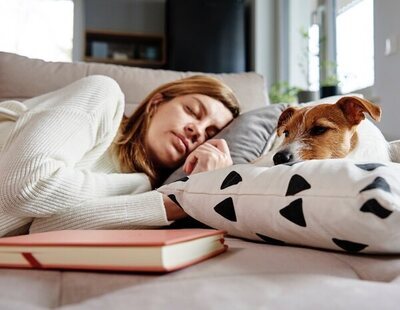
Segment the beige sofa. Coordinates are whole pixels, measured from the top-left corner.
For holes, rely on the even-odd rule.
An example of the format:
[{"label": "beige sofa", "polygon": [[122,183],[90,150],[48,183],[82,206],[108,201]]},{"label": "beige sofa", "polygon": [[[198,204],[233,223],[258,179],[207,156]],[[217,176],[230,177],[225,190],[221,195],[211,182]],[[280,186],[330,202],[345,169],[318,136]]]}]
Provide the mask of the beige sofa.
[{"label": "beige sofa", "polygon": [[[398,309],[400,302],[400,256],[353,255],[305,248],[267,245],[228,237],[225,242],[230,246],[228,252],[212,259],[179,271],[163,275],[97,272],[51,271],[4,269],[0,270],[0,309],[47,309],[51,308],[76,309],[284,309]],[[92,74],[105,74],[117,79],[126,95],[128,105],[127,114],[154,87],[165,82],[190,74],[167,71],[121,67],[108,65],[78,63],[74,64],[50,63],[0,52],[0,100],[11,99],[25,99],[60,87],[81,77]],[[248,111],[267,104],[267,94],[264,79],[255,73],[218,75],[232,87],[242,103],[243,110]]]}]

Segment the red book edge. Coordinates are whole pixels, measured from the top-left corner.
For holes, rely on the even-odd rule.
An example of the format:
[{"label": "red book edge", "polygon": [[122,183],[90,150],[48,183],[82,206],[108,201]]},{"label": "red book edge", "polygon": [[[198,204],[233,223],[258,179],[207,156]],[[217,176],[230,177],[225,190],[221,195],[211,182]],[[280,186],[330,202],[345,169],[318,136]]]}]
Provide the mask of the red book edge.
[{"label": "red book edge", "polygon": [[[137,236],[140,231],[124,230],[63,230],[8,237],[0,238],[0,246],[8,246],[12,247],[27,246],[36,246],[40,247],[45,246],[53,247],[66,246],[89,247],[108,246],[112,247],[133,246],[165,246],[198,239],[219,234],[225,235],[226,231],[222,230],[206,229],[188,229],[166,230],[149,230],[143,231],[144,237],[151,237],[138,240]],[[131,239],[131,235],[136,238]],[[81,231],[82,235],[78,235]]]}]

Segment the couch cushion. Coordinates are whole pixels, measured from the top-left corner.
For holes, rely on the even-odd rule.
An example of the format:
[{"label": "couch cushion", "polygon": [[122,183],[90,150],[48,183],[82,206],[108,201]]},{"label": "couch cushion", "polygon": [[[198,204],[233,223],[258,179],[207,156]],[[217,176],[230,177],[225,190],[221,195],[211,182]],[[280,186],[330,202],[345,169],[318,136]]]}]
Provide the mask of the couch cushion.
[{"label": "couch cushion", "polygon": [[193,218],[214,228],[226,230],[230,235],[278,245],[292,244],[357,253],[400,253],[400,245],[398,241],[400,212],[399,204],[400,186],[400,165],[396,163],[387,163],[353,162],[347,159],[329,159],[325,160],[312,160],[267,168],[248,164],[236,165],[218,170],[191,175],[187,178],[164,186],[157,190],[174,200]]},{"label": "couch cushion", "polygon": [[[180,72],[164,70],[147,69],[106,64],[90,63],[73,63],[51,62],[29,58],[10,53],[0,52],[0,101],[8,99],[22,100],[43,94],[62,87],[85,76],[99,74],[110,76],[118,82],[126,97],[127,106],[126,113],[131,113],[136,105],[140,103],[146,95],[161,84],[199,73],[192,72]],[[240,102],[243,113],[269,104],[265,83],[262,76],[253,72],[248,73],[226,74],[209,74],[220,79],[232,88]]]},{"label": "couch cushion", "polygon": [[20,269],[0,269],[0,309],[53,309],[58,306],[61,298],[62,289],[61,285],[62,273],[58,271],[30,270]]}]

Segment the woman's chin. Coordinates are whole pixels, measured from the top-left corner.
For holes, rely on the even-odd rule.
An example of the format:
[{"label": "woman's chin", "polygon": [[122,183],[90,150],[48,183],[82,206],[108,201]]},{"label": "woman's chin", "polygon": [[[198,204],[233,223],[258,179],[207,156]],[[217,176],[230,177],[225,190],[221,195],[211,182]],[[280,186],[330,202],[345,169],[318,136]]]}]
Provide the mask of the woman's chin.
[{"label": "woman's chin", "polygon": [[157,158],[158,163],[163,167],[169,169],[175,169],[180,166],[184,163],[185,159],[175,148],[172,148],[172,149],[167,152],[166,152],[161,156]]}]

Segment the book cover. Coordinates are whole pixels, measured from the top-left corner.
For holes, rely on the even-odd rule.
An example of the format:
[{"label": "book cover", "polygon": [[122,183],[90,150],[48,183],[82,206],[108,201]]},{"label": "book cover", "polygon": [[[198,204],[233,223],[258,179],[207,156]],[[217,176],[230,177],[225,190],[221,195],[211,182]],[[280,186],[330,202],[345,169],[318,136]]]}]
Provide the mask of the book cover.
[{"label": "book cover", "polygon": [[0,238],[0,267],[7,268],[69,269],[94,270],[135,271],[146,272],[166,272],[183,268],[224,252],[228,248],[224,243],[224,231],[209,229],[171,229],[167,230],[67,230],[39,233],[10,237]]}]

